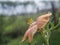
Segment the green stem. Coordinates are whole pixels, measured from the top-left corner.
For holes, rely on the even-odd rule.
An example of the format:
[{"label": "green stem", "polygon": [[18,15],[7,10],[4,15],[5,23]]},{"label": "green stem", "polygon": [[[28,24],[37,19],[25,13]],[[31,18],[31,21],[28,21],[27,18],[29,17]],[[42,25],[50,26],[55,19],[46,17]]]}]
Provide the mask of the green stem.
[{"label": "green stem", "polygon": [[46,40],[46,45],[49,45],[49,39]]},{"label": "green stem", "polygon": [[[49,38],[50,38],[50,34],[51,34],[50,31],[48,32],[47,31],[45,32],[42,35],[45,41],[45,43],[46,45],[49,45]],[[47,33],[48,33],[48,34]]]},{"label": "green stem", "polygon": [[46,39],[44,36],[45,44],[45,45],[49,45],[49,39]]}]

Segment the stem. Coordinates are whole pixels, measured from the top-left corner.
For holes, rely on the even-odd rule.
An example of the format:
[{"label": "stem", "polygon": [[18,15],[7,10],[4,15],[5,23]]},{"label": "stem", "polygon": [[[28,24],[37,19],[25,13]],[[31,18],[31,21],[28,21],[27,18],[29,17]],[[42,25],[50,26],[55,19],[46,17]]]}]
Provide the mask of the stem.
[{"label": "stem", "polygon": [[51,34],[50,31],[47,31],[42,34],[42,35],[45,41],[45,44],[48,45],[49,45],[49,39]]},{"label": "stem", "polygon": [[44,37],[45,41],[45,44],[48,45],[49,45],[49,39],[48,39]]},{"label": "stem", "polygon": [[49,39],[46,40],[46,45],[49,45]]}]

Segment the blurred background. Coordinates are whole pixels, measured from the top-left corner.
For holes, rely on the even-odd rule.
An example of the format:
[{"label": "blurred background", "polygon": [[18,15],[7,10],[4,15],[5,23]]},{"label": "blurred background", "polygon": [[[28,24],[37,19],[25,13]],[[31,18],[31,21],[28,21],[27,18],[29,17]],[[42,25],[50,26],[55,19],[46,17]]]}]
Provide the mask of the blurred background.
[{"label": "blurred background", "polygon": [[[49,12],[52,12],[53,16],[52,14],[51,20],[51,24],[53,22],[54,25],[57,25],[59,21],[58,21],[60,18],[60,0],[0,0],[0,45],[28,45],[28,41],[27,40],[23,43],[21,43],[22,36],[23,36],[29,25],[28,23],[29,23],[36,20],[37,17],[41,15],[45,14]],[[49,40],[50,44],[51,45],[60,45],[60,27],[56,29],[55,30],[54,32],[53,30],[50,38],[50,42]],[[36,45],[34,44],[39,45],[43,45],[44,41],[40,33],[37,32],[36,35],[33,40],[31,44],[32,45]]]}]

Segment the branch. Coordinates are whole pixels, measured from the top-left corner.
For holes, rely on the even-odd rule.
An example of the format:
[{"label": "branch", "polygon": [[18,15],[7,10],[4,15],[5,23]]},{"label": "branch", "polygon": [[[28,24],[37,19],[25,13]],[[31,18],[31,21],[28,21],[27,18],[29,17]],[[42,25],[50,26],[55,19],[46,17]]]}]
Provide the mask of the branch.
[{"label": "branch", "polygon": [[54,27],[49,30],[51,31],[60,27],[60,23],[59,23]]}]

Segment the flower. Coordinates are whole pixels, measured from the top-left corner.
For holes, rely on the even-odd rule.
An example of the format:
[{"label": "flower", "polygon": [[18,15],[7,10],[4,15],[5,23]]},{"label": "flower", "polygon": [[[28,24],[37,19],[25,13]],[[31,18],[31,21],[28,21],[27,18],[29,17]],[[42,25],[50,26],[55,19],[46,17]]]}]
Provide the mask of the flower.
[{"label": "flower", "polygon": [[[48,36],[44,34],[47,32],[45,31],[42,33],[42,29],[43,31],[45,27],[48,22],[49,22],[51,14],[49,13],[38,17],[36,21],[33,22],[32,18],[31,18],[27,21],[27,25],[28,23],[30,25],[26,32],[25,33],[23,39],[22,37],[22,42],[25,42],[23,41],[27,39],[25,38],[28,38],[28,42],[31,43],[32,40],[34,35],[38,30],[39,28],[39,30],[42,34],[44,36],[46,36],[44,38]],[[48,34],[49,33],[47,33],[47,34]],[[48,44],[48,41],[47,42]]]},{"label": "flower", "polygon": [[33,21],[31,17],[29,20],[28,18],[27,25],[30,25]]}]

